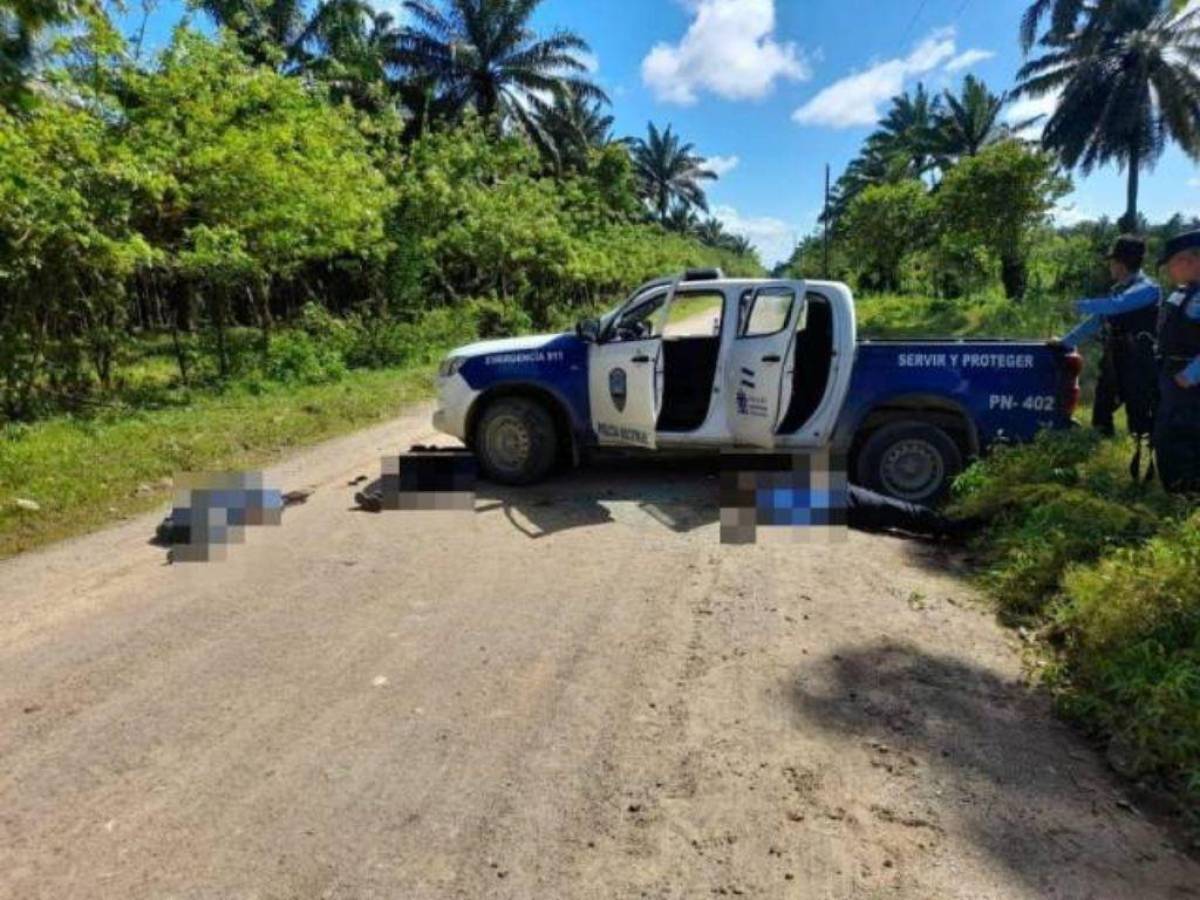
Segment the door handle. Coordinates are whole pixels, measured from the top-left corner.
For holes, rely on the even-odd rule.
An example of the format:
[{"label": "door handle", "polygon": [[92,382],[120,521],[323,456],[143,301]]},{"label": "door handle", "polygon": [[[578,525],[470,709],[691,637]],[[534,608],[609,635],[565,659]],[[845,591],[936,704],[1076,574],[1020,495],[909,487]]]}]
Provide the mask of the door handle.
[{"label": "door handle", "polygon": [[643,355],[632,357],[631,362],[636,363],[645,363],[650,362],[650,357]]},{"label": "door handle", "polygon": [[778,363],[781,361],[781,357],[779,355],[771,354],[762,357],[762,361],[768,363]]}]

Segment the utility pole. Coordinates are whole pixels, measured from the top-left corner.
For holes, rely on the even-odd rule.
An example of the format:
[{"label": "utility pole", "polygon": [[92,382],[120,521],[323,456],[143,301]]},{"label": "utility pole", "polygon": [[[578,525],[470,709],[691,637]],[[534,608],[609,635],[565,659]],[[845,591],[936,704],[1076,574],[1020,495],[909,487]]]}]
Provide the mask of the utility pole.
[{"label": "utility pole", "polygon": [[827,281],[830,277],[829,266],[829,216],[830,194],[830,167],[828,162],[825,167],[825,179],[823,213],[822,218],[824,228],[823,233],[823,276]]}]

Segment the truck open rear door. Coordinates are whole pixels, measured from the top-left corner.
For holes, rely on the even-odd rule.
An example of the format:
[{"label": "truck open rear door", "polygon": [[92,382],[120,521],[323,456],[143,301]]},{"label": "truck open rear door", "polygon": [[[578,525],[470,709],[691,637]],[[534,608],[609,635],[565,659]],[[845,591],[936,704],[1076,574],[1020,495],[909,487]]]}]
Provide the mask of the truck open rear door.
[{"label": "truck open rear door", "polygon": [[804,282],[774,281],[749,286],[737,299],[736,333],[725,365],[727,416],[734,444],[770,449],[776,445],[776,427],[788,408],[792,389],[793,347],[798,323],[804,313],[806,292]]}]

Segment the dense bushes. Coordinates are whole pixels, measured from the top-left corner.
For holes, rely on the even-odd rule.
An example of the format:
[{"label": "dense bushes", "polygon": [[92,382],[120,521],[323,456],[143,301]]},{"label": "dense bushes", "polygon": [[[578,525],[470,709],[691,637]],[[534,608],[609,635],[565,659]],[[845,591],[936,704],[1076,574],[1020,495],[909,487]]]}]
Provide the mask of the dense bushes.
[{"label": "dense bushes", "polygon": [[[61,91],[49,90],[26,112],[0,114],[0,417],[27,419],[113,397],[127,373],[116,371],[145,334],[168,332],[179,383],[187,387],[254,376],[301,384],[338,378],[343,368],[409,363],[454,341],[549,326],[573,318],[578,309],[608,302],[642,279],[692,265],[721,265],[738,274],[759,271],[755,257],[712,247],[647,222],[625,147],[601,142],[564,173],[551,168],[527,139],[469,118],[412,135],[392,109],[368,114],[332,100],[328,85],[253,63],[227,34],[212,40],[182,27],[152,69],[129,65],[118,53],[98,54],[87,80],[57,70]],[[298,333],[287,333],[305,305],[315,304],[345,321],[320,339],[304,321]],[[243,329],[256,329],[258,340],[247,345]]]},{"label": "dense bushes", "polygon": [[1200,513],[1189,513],[1186,503],[1150,486],[1132,483],[1126,469],[1131,448],[1126,441],[1102,441],[1089,431],[1043,434],[1033,445],[1001,448],[966,471],[955,486],[959,511],[988,516],[993,522],[977,547],[984,567],[983,580],[1009,620],[1035,627],[1052,662],[1044,670],[1065,711],[1114,744],[1130,774],[1155,774],[1175,784],[1196,810],[1200,808]]}]

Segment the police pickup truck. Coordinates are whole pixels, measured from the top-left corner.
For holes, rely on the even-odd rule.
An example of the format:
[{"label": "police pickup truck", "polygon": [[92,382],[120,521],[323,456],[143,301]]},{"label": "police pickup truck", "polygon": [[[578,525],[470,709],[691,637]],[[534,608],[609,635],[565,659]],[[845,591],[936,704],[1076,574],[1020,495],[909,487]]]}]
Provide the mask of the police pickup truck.
[{"label": "police pickup truck", "polygon": [[545,477],[558,462],[579,461],[591,447],[613,447],[665,452],[757,448],[780,450],[830,449],[847,454],[851,479],[884,493],[917,503],[938,499],[967,461],[998,441],[1029,441],[1040,428],[1067,428],[1079,396],[1080,357],[1056,343],[990,340],[858,341],[852,292],[836,282],[726,278],[719,270],[699,270],[646,283],[604,317],[580,321],[574,333],[485,341],[453,350],[440,365],[434,426],[473,448],[484,474],[501,483],[529,484]]}]

